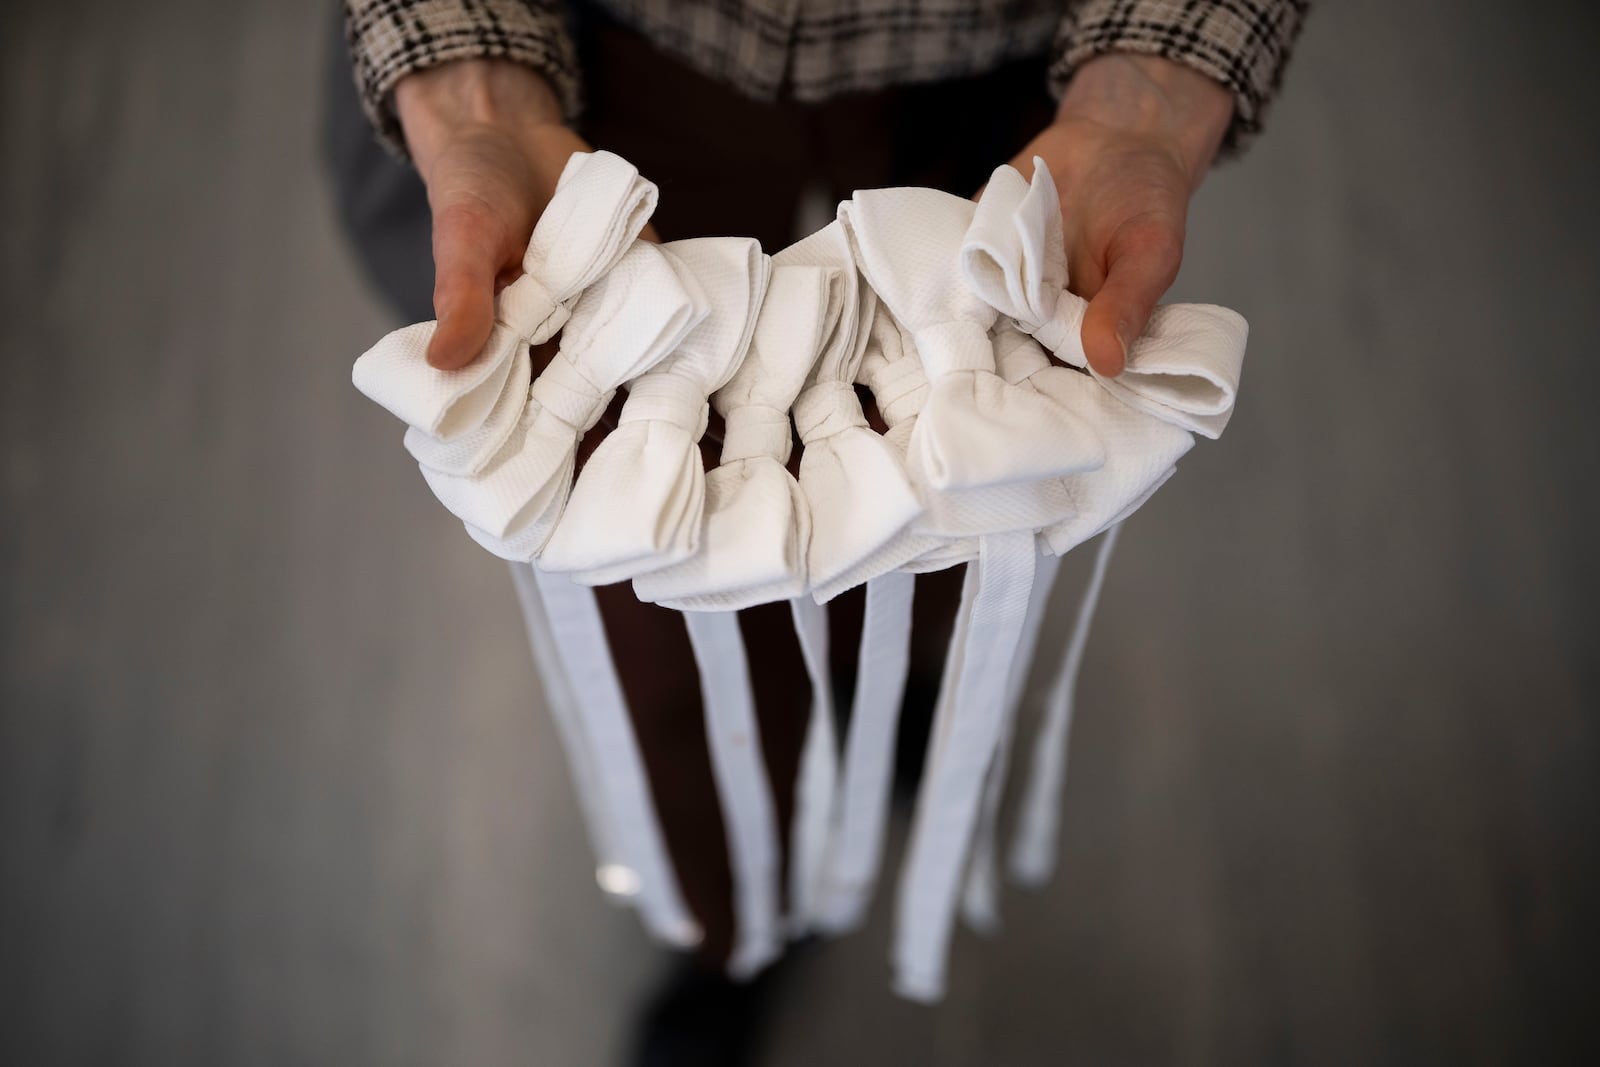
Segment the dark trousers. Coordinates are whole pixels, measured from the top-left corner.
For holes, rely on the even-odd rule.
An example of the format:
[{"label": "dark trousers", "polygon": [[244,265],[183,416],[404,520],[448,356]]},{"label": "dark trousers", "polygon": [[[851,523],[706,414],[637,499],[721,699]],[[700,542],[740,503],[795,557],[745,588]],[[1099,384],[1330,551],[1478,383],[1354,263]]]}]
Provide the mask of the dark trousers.
[{"label": "dark trousers", "polygon": [[[589,103],[578,129],[592,145],[626,157],[661,189],[654,223],[664,240],[713,235],[753,236],[772,252],[792,242],[802,197],[813,194],[832,205],[859,189],[918,184],[970,196],[1049,120],[1043,59],[1015,63],[980,77],[855,95],[817,104],[753,101],[693,71],[587,7],[575,17]],[[666,837],[687,901],[707,932],[701,952],[710,961],[724,958],[732,941],[731,875],[703,727],[694,657],[679,613],[638,602],[626,583],[596,590],[609,638],[628,667],[622,680]],[[431,318],[432,264],[426,194],[414,171],[387,155],[367,130],[339,47],[330,74],[325,140],[342,221],[372,282],[407,323]],[[810,711],[811,691],[787,605],[779,602],[738,613],[749,655],[763,746],[782,826],[790,823],[799,758]],[[917,578],[912,653],[901,732],[901,781],[915,778],[963,578],[960,567]],[[829,604],[831,662],[835,692],[844,699],[853,685],[864,598],[860,588]],[[615,422],[616,405],[586,441],[591,448]],[[703,448],[708,467],[717,463],[718,442],[710,434]]]}]

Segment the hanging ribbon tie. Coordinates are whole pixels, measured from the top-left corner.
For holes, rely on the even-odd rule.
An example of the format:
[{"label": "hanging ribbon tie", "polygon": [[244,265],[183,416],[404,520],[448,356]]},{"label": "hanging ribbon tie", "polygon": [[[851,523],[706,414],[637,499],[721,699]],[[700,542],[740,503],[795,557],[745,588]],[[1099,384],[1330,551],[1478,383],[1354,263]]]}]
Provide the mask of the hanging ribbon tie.
[{"label": "hanging ribbon tie", "polygon": [[824,342],[830,273],[818,267],[779,264],[774,270],[747,355],[732,379],[711,400],[725,424],[720,466],[706,474],[706,520],[700,551],[682,563],[637,577],[633,585],[638,598],[685,610],[735,610],[800,595],[806,588],[805,554],[810,541],[810,511],[796,479],[786,467],[793,446],[789,412]]},{"label": "hanging ribbon tie", "polygon": [[[1036,338],[1066,364],[1087,369],[1080,333],[1088,301],[1068,290],[1067,260],[1057,188],[1043,160],[1035,157],[1032,182],[1006,164],[995,170],[974,212],[960,249],[960,268],[973,294]],[[1125,403],[1185,429],[1216,439],[1228,422],[1238,387],[1247,331],[1245,319],[1229,309],[1212,305],[1179,304],[1158,306],[1141,336],[1130,345],[1123,373],[1114,378],[1096,377]]]},{"label": "hanging ribbon tie", "polygon": [[665,360],[633,381],[616,430],[602,442],[579,475],[566,510],[540,560],[547,569],[573,572],[577,580],[590,585],[611,584],[681,562],[700,550],[705,502],[705,477],[698,443],[706,428],[707,398],[731,379],[747,349],[768,279],[769,261],[754,240],[742,238],[706,238],[676,242],[663,246],[706,293],[708,313]]}]

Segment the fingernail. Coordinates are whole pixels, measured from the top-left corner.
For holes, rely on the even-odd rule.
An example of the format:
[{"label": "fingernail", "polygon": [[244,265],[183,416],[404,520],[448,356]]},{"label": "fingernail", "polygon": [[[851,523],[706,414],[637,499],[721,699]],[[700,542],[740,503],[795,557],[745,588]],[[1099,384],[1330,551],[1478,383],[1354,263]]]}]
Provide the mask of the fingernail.
[{"label": "fingernail", "polygon": [[1122,351],[1123,365],[1127,364],[1131,331],[1129,325],[1126,321],[1118,321],[1115,333]]}]

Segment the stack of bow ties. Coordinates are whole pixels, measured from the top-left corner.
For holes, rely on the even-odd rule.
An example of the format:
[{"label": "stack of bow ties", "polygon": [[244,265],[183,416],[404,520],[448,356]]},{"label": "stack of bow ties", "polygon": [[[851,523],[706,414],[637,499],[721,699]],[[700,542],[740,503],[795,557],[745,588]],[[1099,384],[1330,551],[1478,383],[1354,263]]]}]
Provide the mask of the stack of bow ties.
[{"label": "stack of bow ties", "polygon": [[[1060,555],[1102,534],[1074,630],[1047,651],[1059,666],[1047,692],[1008,866],[1016,880],[1038,884],[1051,875],[1074,681],[1117,527],[1168,478],[1197,435],[1217,438],[1231,415],[1248,330],[1240,315],[1215,305],[1162,305],[1114,379],[1088,368],[1079,339],[1086,302],[1069,291],[1058,192],[1041,160],[1030,183],[1011,167],[997,168],[979,203],[922,188],[860,191],[840,206],[836,222],[770,257],[749,239],[713,238],[653,245],[638,238],[656,203],[656,189],[617,155],[574,154],[528,245],[521,276],[497,295],[495,327],[481,355],[460,371],[435,371],[424,358],[433,322],[392,332],[355,362],[355,386],[408,424],[404,442],[430,488],[481,545],[510,562],[607,891],[631,900],[657,938],[690,945],[699,937],[666,849],[591,586],[630,580],[638,598],[682,610],[699,665],[707,736],[729,844],[737,931],[729,970],[747,976],[777,957],[787,937],[852,929],[862,921],[881,867],[895,731],[909,655],[913,573],[968,566],[898,896],[893,963],[897,990],[920,1000],[940,997],[949,939],[958,911],[980,929],[995,924],[997,819],[1020,697]],[[780,892],[781,828],[756,737],[754,701],[736,610],[771,601],[788,601],[814,691],[790,836],[790,886]],[[844,744],[835,736],[824,602],[857,585],[867,586],[860,663]],[[619,390],[627,393],[618,425],[578,470],[578,447]],[[726,425],[719,465],[706,472],[699,447],[713,407]],[[870,425],[856,390],[870,391],[888,431]],[[531,347],[558,339],[553,359],[536,372]]]}]

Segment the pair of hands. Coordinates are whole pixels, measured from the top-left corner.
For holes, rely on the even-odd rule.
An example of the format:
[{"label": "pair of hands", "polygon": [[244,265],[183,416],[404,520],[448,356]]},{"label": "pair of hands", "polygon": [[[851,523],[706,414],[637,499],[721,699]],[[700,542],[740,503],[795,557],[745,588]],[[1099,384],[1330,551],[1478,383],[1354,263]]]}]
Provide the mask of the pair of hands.
[{"label": "pair of hands", "polygon": [[[1082,327],[1088,362],[1102,375],[1120,374],[1128,346],[1143,330],[1155,305],[1173,282],[1180,266],[1188,201],[1209,167],[1232,116],[1232,99],[1220,85],[1198,73],[1161,58],[1118,54],[1098,57],[1076,71],[1052,123],[1011,161],[1028,178],[1034,155],[1045,160],[1060,191],[1072,289],[1091,301]],[[562,123],[559,100],[545,81],[528,68],[501,60],[462,60],[410,75],[396,84],[395,103],[409,149],[426,185],[432,214],[437,328],[428,350],[428,362],[442,370],[463,367],[480,351],[492,328],[495,291],[519,273],[522,253],[571,153],[590,148]]]}]

